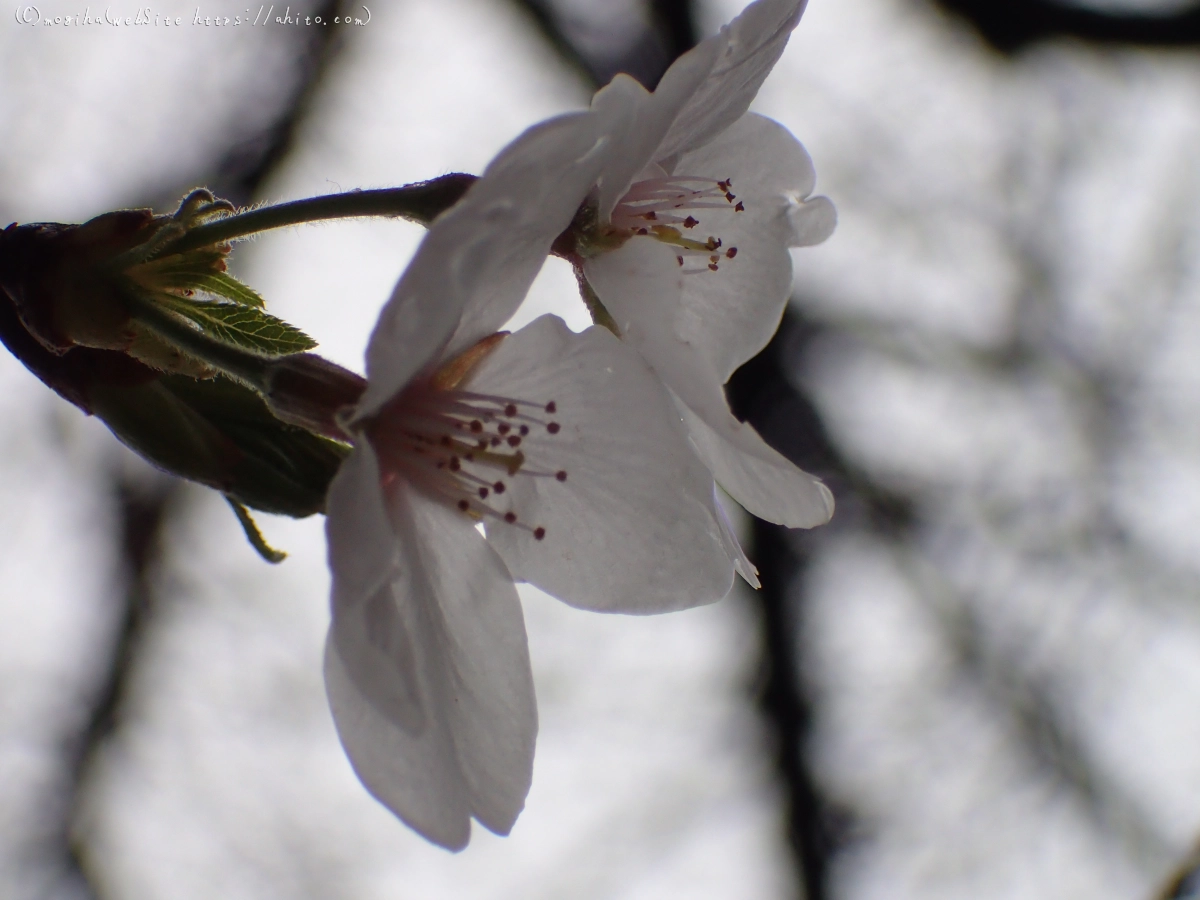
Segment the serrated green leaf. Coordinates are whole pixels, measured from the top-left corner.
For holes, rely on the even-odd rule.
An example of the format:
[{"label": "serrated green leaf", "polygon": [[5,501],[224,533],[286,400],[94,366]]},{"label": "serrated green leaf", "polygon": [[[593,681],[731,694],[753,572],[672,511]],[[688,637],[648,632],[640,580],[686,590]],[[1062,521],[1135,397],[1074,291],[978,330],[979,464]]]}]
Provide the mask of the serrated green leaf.
[{"label": "serrated green leaf", "polygon": [[168,294],[157,294],[152,301],[186,318],[198,326],[207,336],[227,345],[269,357],[282,356],[308,350],[317,346],[316,342],[300,330],[258,308],[237,303],[201,301]]},{"label": "serrated green leaf", "polygon": [[156,292],[160,290],[185,290],[200,291],[244,305],[262,308],[265,304],[263,298],[254,290],[223,270],[225,253],[211,248],[202,249],[141,264],[127,274],[146,289]]},{"label": "serrated green leaf", "polygon": [[164,272],[157,277],[156,286],[165,289],[176,289],[198,291],[224,298],[240,305],[262,308],[266,305],[264,299],[251,288],[230,275],[220,272],[180,272]]},{"label": "serrated green leaf", "polygon": [[213,273],[202,279],[198,280],[198,289],[243,305],[261,308],[265,307],[265,301],[257,292],[236,278],[226,273]]}]

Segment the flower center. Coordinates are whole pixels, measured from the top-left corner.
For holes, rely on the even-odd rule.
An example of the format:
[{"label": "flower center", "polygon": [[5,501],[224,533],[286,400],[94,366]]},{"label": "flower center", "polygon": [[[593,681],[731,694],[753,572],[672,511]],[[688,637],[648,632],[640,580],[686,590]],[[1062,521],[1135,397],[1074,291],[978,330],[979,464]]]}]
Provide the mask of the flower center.
[{"label": "flower center", "polygon": [[635,182],[614,209],[611,218],[611,229],[627,236],[649,236],[675,247],[677,263],[690,274],[718,270],[722,261],[736,257],[737,247],[724,248],[721,238],[710,234],[705,241],[685,236],[684,231],[691,231],[712,215],[711,211],[741,213],[746,207],[732,192],[732,179],[717,180],[693,176],[665,176]]},{"label": "flower center", "polygon": [[552,438],[561,432],[561,424],[550,418],[558,411],[556,402],[540,403],[439,387],[432,380],[411,385],[381,409],[367,427],[367,434],[380,459],[384,488],[400,479],[455,508],[476,521],[491,520],[526,530],[537,540],[545,539],[546,529],[542,525],[525,521],[513,504],[510,488],[514,478],[551,478],[565,483],[567,470],[541,471],[528,466],[525,450],[529,443]]}]

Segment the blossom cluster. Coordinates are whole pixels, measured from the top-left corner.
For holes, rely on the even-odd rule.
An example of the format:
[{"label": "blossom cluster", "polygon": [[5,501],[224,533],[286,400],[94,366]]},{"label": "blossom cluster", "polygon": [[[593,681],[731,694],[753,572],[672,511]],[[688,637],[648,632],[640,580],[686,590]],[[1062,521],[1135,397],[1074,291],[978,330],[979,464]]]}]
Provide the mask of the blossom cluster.
[{"label": "blossom cluster", "polygon": [[[78,225],[14,223],[0,233],[0,341],[39,378],[156,466],[224,493],[256,550],[273,563],[284,558],[261,537],[247,508],[298,516],[326,513],[333,610],[323,665],[337,733],[358,776],[375,797],[429,841],[457,851],[469,842],[472,818],[496,833],[509,833],[524,804],[532,776],[537,710],[517,582],[529,583],[579,609],[630,614],[662,613],[720,600],[739,576],[757,588],[757,575],[723,513],[718,487],[755,516],[790,527],[819,526],[833,514],[833,496],[819,480],[795,467],[730,412],[723,386],[775,334],[792,288],[791,249],[822,242],[837,224],[831,201],[812,194],[815,174],[805,149],[783,126],[747,110],[801,18],[805,0],[756,0],[719,33],[677,59],[652,93],[622,74],[596,94],[589,109],[541,122],[513,140],[479,177],[458,173],[392,190],[352,192],[239,212],[201,187],[186,196],[174,215],[120,209]],[[316,341],[265,311],[263,298],[226,270],[232,240],[284,224],[373,213],[405,216],[430,228],[382,311],[366,349],[366,379],[310,352]],[[543,316],[513,334],[505,331],[549,254],[570,262],[594,326],[575,334],[556,316]]]},{"label": "blossom cluster", "polygon": [[[337,731],[355,770],[370,792],[416,831],[445,848],[462,849],[469,841],[472,818],[498,834],[510,832],[530,786],[538,715],[516,582],[527,582],[580,609],[648,615],[713,602],[727,594],[737,573],[757,587],[756,573],[721,511],[717,484],[753,515],[791,527],[813,527],[832,516],[833,497],[820,481],[791,464],[731,413],[722,387],[735,370],[764,347],[776,330],[791,291],[791,248],[820,243],[833,231],[837,215],[827,198],[811,196],[816,176],[806,151],[784,127],[747,110],[802,15],[804,0],[758,0],[718,33],[675,61],[652,93],[622,74],[597,93],[589,109],[535,125],[505,148],[459,202],[436,219],[380,316],[366,351],[367,385],[356,405],[341,411],[337,424],[355,447],[331,484],[325,507],[333,592],[324,674]],[[578,334],[548,315],[513,333],[503,332],[549,253],[570,261],[595,325]]]}]

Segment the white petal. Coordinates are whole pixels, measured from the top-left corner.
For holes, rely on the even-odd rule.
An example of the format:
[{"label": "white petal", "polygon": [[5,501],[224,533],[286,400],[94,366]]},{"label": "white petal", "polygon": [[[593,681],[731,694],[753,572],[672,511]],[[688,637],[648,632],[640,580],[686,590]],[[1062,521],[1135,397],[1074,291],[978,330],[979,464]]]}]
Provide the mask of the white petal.
[{"label": "white petal", "polygon": [[[758,578],[758,570],[749,559],[742,548],[732,524],[729,520],[727,512],[719,496],[715,496],[715,502],[727,551],[734,562],[735,569],[750,586],[755,589],[761,589],[761,583]],[[714,495],[718,489],[714,483]]]},{"label": "white petal", "polygon": [[[526,470],[546,472],[550,477],[511,477],[504,500],[522,523],[546,528],[544,541],[516,526],[489,521],[487,534],[516,577],[529,581],[574,606],[609,612],[652,613],[684,608],[721,599],[731,587],[732,571],[713,503],[712,480],[690,446],[670,397],[636,354],[603,329],[595,328],[573,335],[557,317],[545,316],[505,340],[477,371],[471,389],[544,403],[554,400],[557,410],[544,416],[561,424],[561,432],[551,435],[544,425],[536,425],[521,447],[527,454]],[[568,473],[563,483],[552,477],[558,470]]]},{"label": "white petal", "polygon": [[721,487],[751,513],[765,520],[790,527],[811,528],[829,521],[834,511],[834,496],[820,480],[797,467],[765,443],[750,425],[739,422],[728,410],[711,425],[705,419],[714,420],[709,410],[704,418],[681,402],[681,409],[698,452]]},{"label": "white petal", "polygon": [[[785,128],[764,117],[749,113],[702,150],[682,156],[676,171],[733,180],[733,188],[746,207],[742,213],[729,209],[701,212],[692,238],[719,237],[718,270],[687,274],[684,269],[702,267],[705,260],[687,259],[681,268],[676,249],[649,236],[632,238],[620,249],[585,260],[584,271],[591,285],[628,338],[632,330],[647,329],[646,316],[668,316],[673,336],[704,358],[719,385],[724,383],[737,368],[760,351],[774,335],[792,289],[792,262],[788,247],[794,241],[790,194],[811,189],[814,174],[807,153]],[[723,255],[736,247],[734,259]]]},{"label": "white petal", "polygon": [[722,252],[737,247],[736,258],[721,257],[718,270],[681,278],[680,308],[676,314],[676,335],[707,357],[721,384],[767,344],[776,331],[792,290],[792,261],[788,247],[795,242],[792,196],[808,196],[816,178],[808,153],[786,128],[770,119],[748,113],[701,150],[682,155],[676,169],[687,174],[709,174],[732,179],[732,190],[744,205],[744,212],[719,211],[714,215],[700,215],[695,237],[705,239],[710,233],[722,239]]},{"label": "white petal", "polygon": [[585,273],[615,321],[624,341],[638,352],[663,383],[686,403],[716,422],[727,409],[722,388],[723,380],[718,374],[713,361],[702,349],[680,338],[679,324],[683,284],[687,279],[704,277],[680,275],[671,248],[652,239],[633,238],[618,250],[589,260],[585,265]]},{"label": "white petal", "polygon": [[380,315],[367,349],[368,388],[358,408],[359,416],[376,411],[427,364],[463,349],[502,326],[521,303],[555,239],[565,229],[598,176],[606,154],[594,115],[578,112],[544,122],[523,133],[498,156],[460,202],[434,223]]},{"label": "white petal", "polygon": [[817,196],[804,199],[794,199],[788,208],[787,214],[792,230],[790,247],[805,247],[821,243],[831,236],[837,225],[837,213],[833,203],[826,196]]},{"label": "white petal", "polygon": [[815,184],[816,176],[811,159],[801,142],[785,127],[772,119],[755,113],[747,113],[734,122],[718,136],[701,148],[685,151],[679,155],[674,171],[684,174],[724,178],[732,176],[734,193],[752,210],[756,203],[771,202],[774,208],[781,206],[785,198],[809,196]]},{"label": "white petal", "polygon": [[[630,318],[631,309],[620,306],[611,310],[629,345],[637,349],[663,382],[675,394],[696,451],[722,488],[754,515],[790,527],[811,527],[827,522],[833,511],[833,496],[819,480],[799,469],[763,442],[752,427],[738,421],[729,410],[721,382],[707,358],[692,345],[680,340],[668,316],[651,292],[634,300],[633,309],[640,308],[636,317]],[[646,281],[652,284],[657,270],[648,271]],[[631,241],[620,252],[625,253],[638,241]]]},{"label": "white petal", "polygon": [[326,503],[326,530],[329,566],[334,575],[334,604],[364,602],[391,576],[398,553],[395,539],[382,496],[377,458],[369,443],[363,442],[341,465],[328,491]]},{"label": "white petal", "polygon": [[[468,287],[470,298],[461,323],[446,350],[451,356],[501,328],[517,310],[546,259],[553,241],[568,227],[596,181],[611,152],[611,140],[603,134],[597,118],[589,112],[564,115],[532,127],[495,158],[470,193],[478,195],[478,204],[490,208],[503,203],[511,204],[516,213],[505,221],[481,227],[481,244],[486,243],[484,258],[474,261]],[[471,207],[453,211],[460,217],[471,216]]]},{"label": "white petal", "polygon": [[[716,273],[685,274],[680,268],[673,248],[649,238],[634,238],[617,250],[587,260],[584,265],[585,276],[617,324],[623,338],[638,348],[660,375],[681,352],[688,355],[687,367],[702,364],[705,378],[720,386],[736,367],[759,351],[778,327],[790,286],[791,261],[786,248],[770,248],[747,239],[734,262],[746,265],[723,267]],[[740,234],[747,237],[753,226]],[[734,293],[740,286],[746,293]],[[750,268],[756,262],[762,269]]]},{"label": "white petal", "polygon": [[711,71],[719,45],[714,41],[705,41],[678,58],[667,71],[652,94],[627,75],[619,74],[593,97],[592,108],[599,118],[603,131],[612,139],[613,147],[600,178],[597,205],[600,218],[605,221],[637,175],[660,157],[659,146],[680,111]]},{"label": "white petal", "polygon": [[804,10],[807,0],[759,0],[749,6],[716,36],[708,40],[718,43],[719,49],[708,77],[692,93],[687,103],[677,114],[656,155],[658,159],[703,146],[744,114],[767,76],[781,55]]},{"label": "white petal", "polygon": [[480,534],[456,512],[401,488],[389,499],[399,556],[390,577],[371,597],[343,600],[351,595],[336,588],[340,573],[336,568],[334,619],[326,649],[326,686],[338,733],[357,775],[376,798],[426,838],[449,849],[460,850],[469,840],[471,815],[496,833],[508,833],[521,809],[530,784],[536,727],[536,710],[524,626],[517,594],[505,567]]}]

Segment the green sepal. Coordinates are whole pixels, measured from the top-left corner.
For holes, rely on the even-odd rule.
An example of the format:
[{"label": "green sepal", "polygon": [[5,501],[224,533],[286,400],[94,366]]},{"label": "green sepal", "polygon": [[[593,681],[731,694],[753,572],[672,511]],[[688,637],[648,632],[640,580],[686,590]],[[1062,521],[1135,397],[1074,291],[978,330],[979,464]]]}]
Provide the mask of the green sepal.
[{"label": "green sepal", "polygon": [[183,317],[198,326],[205,335],[222,344],[268,357],[278,357],[309,350],[317,346],[315,341],[299,329],[257,308],[236,303],[204,301],[162,293],[146,299]]},{"label": "green sepal", "polygon": [[160,289],[201,291],[243,305],[261,308],[265,305],[264,299],[254,290],[223,270],[226,253],[221,248],[203,248],[175,256],[171,256],[141,264],[128,271],[130,277],[155,293]]},{"label": "green sepal", "polygon": [[615,336],[621,338],[621,333],[618,325],[600,299],[599,296],[583,274],[581,270],[577,270],[577,279],[585,305],[595,324],[608,330]]},{"label": "green sepal", "polygon": [[273,416],[262,397],[249,388],[226,378],[196,379],[180,375],[164,375],[142,384],[92,385],[88,391],[88,406],[122,442],[162,470],[213,488],[252,509],[301,518],[323,511],[327,488],[351,447],[282,422]]},{"label": "green sepal", "polygon": [[226,494],[226,500],[230,505],[243,529],[246,537],[251,545],[265,561],[274,564],[280,563],[287,558],[287,553],[271,547],[265,540],[253,518],[246,507]]}]

